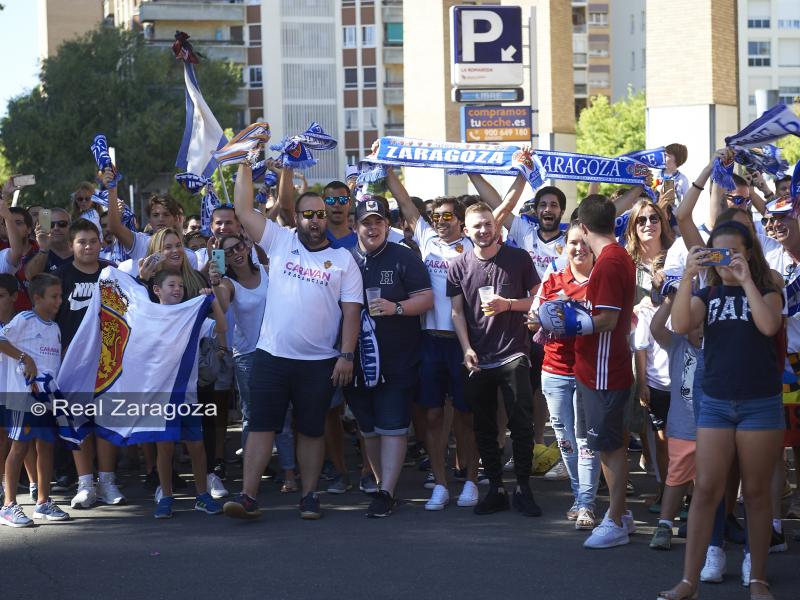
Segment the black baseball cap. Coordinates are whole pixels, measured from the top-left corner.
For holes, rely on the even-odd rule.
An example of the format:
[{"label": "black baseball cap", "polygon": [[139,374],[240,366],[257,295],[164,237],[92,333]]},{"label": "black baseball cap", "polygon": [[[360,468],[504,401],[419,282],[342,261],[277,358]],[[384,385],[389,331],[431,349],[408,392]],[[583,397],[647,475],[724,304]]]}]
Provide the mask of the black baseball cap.
[{"label": "black baseball cap", "polygon": [[368,216],[371,215],[377,215],[388,221],[389,218],[383,203],[375,199],[366,199],[357,203],[356,210],[356,221],[360,222]]}]

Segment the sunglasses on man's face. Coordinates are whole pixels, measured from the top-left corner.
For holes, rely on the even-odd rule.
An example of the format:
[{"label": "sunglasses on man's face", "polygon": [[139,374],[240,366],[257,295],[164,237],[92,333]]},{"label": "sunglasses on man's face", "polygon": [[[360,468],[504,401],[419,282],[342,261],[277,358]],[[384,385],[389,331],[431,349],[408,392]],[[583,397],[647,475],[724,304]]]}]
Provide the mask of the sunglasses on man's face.
[{"label": "sunglasses on man's face", "polygon": [[637,217],[635,221],[636,225],[641,226],[647,226],[648,221],[652,224],[656,224],[660,222],[659,216],[655,214],[651,214],[649,217],[644,215]]},{"label": "sunglasses on man's face", "polygon": [[762,217],[761,221],[762,225],[766,227],[766,226],[780,222],[781,222],[789,215],[771,215],[767,217]]},{"label": "sunglasses on man's face", "polygon": [[346,205],[350,200],[350,196],[328,196],[324,198],[325,204],[329,206],[334,206],[338,202],[339,205]]},{"label": "sunglasses on man's face", "polygon": [[243,251],[246,247],[244,241],[240,241],[236,244],[228,248],[224,249],[224,254],[226,257],[230,257],[234,255]]},{"label": "sunglasses on man's face", "polygon": [[738,195],[733,196],[728,196],[728,201],[737,206],[748,204],[750,201],[750,199],[746,197]]},{"label": "sunglasses on man's face", "polygon": [[439,213],[434,212],[431,216],[432,222],[438,222],[440,219],[444,221],[451,221],[454,217],[454,213],[447,211]]},{"label": "sunglasses on man's face", "polygon": [[67,228],[69,225],[69,221],[65,220],[57,220],[55,221],[51,221],[51,228]]},{"label": "sunglasses on man's face", "polygon": [[326,211],[324,210],[304,210],[302,211],[297,211],[303,218],[307,220],[311,220],[315,215],[318,219],[322,220],[327,218]]}]

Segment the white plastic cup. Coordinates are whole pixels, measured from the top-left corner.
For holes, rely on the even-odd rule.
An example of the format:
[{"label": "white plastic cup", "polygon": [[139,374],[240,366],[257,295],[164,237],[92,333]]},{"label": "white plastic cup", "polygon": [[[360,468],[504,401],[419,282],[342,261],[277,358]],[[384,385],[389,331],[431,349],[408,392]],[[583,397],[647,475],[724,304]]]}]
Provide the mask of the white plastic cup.
[{"label": "white plastic cup", "polygon": [[369,308],[369,313],[371,316],[375,316],[379,313],[374,312],[372,306],[373,301],[381,298],[381,289],[378,287],[373,287],[369,288],[366,288],[365,292],[366,292],[367,303]]},{"label": "white plastic cup", "polygon": [[[483,286],[478,289],[480,300],[482,305],[486,305],[491,299],[495,294],[493,286]],[[493,310],[484,308],[484,315],[490,316],[494,314]]]}]

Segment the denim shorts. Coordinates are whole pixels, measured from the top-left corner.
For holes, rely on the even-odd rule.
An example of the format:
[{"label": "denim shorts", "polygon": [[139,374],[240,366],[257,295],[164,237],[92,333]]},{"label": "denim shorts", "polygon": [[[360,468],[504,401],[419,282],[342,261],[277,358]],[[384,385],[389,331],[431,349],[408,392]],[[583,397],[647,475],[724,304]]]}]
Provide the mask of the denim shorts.
[{"label": "denim shorts", "polygon": [[449,393],[452,398],[453,406],[461,412],[470,412],[464,397],[464,383],[465,375],[463,363],[464,356],[457,338],[440,336],[425,331],[422,338],[419,393],[416,401],[425,408],[442,408],[445,403],[445,396]]},{"label": "denim shorts", "polygon": [[350,386],[345,390],[347,402],[358,423],[359,427],[364,437],[373,437],[377,435],[392,436],[407,435],[411,418],[411,406],[414,392],[418,385],[417,373],[415,371],[378,383],[374,388],[366,388],[362,386]]},{"label": "denim shorts", "polygon": [[725,400],[713,398],[706,394],[703,398],[700,406],[697,427],[702,428],[746,430],[750,431],[769,430],[783,430],[786,426],[781,394],[766,398],[746,400]]}]

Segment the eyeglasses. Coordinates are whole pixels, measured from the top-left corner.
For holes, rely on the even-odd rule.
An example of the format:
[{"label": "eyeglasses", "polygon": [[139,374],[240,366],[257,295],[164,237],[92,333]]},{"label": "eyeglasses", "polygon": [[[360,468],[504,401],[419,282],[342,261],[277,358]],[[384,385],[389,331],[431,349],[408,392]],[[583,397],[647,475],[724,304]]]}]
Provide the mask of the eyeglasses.
[{"label": "eyeglasses", "polygon": [[788,215],[782,214],[780,215],[771,215],[767,217],[762,217],[761,222],[764,227],[771,223],[780,222],[787,218]]},{"label": "eyeglasses", "polygon": [[311,220],[315,215],[318,219],[323,220],[327,218],[326,211],[324,210],[305,210],[301,211],[297,211],[297,214],[301,214],[304,219]]},{"label": "eyeglasses", "polygon": [[350,200],[350,196],[338,196],[334,197],[332,196],[328,196],[324,198],[325,204],[329,206],[334,206],[337,202],[341,205],[346,205]]},{"label": "eyeglasses", "polygon": [[454,213],[448,211],[444,211],[446,212],[438,213],[434,212],[431,216],[432,222],[438,222],[440,219],[446,221],[451,221],[454,217]]},{"label": "eyeglasses", "polygon": [[84,197],[76,196],[75,199],[77,202],[81,202],[93,200],[91,196],[88,197]]},{"label": "eyeglasses", "polygon": [[654,224],[660,223],[660,218],[657,214],[652,214],[648,216],[643,215],[636,218],[635,222],[637,226],[646,226],[648,222]]},{"label": "eyeglasses", "polygon": [[246,245],[243,241],[240,241],[236,244],[228,248],[224,249],[224,254],[226,257],[230,257],[237,253],[241,252],[245,249]]},{"label": "eyeglasses", "polygon": [[743,196],[737,195],[735,196],[728,196],[728,201],[737,206],[750,203],[750,199]]},{"label": "eyeglasses", "polygon": [[69,225],[69,221],[65,220],[57,220],[51,222],[51,228],[67,228]]}]

